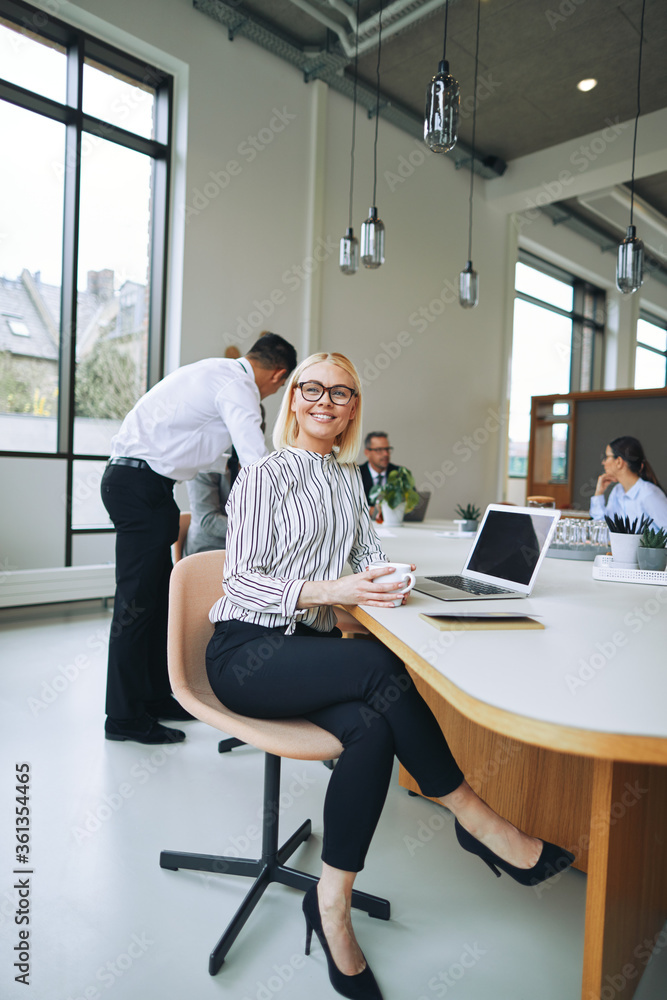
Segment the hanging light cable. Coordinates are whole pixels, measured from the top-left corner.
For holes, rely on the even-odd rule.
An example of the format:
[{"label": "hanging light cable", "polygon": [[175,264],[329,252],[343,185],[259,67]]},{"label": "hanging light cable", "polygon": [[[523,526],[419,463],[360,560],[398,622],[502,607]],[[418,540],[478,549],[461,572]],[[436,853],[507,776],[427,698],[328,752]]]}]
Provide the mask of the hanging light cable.
[{"label": "hanging light cable", "polygon": [[459,274],[459,300],[462,308],[474,308],[478,302],[479,285],[477,272],[473,270],[472,259],[473,198],[475,169],[476,137],[476,119],[479,45],[481,0],[477,1],[477,20],[474,83],[472,144],[470,174],[469,212],[468,257],[465,267]]},{"label": "hanging light cable", "polygon": [[446,58],[448,11],[449,0],[446,0],[443,51],[443,57],[438,66],[438,71],[432,80],[427,92],[424,125],[424,140],[434,152],[446,153],[456,144],[458,132],[460,97],[459,84],[449,72],[449,64]]},{"label": "hanging light cable", "polygon": [[383,0],[380,1],[378,36],[378,52],[376,70],[376,106],[375,117],[374,162],[373,201],[368,217],[361,226],[361,261],[366,268],[373,269],[378,268],[384,261],[385,228],[383,222],[379,219],[376,204],[377,174],[377,151],[380,101],[380,70],[382,35],[382,24]]},{"label": "hanging light cable", "polygon": [[618,252],[616,274],[616,286],[624,294],[634,293],[643,283],[644,244],[636,235],[636,228],[633,223],[634,193],[635,164],[638,120],[640,115],[640,95],[642,52],[644,29],[644,19],[646,0],[643,0],[641,17],[637,83],[637,109],[635,119],[632,162],[630,224],[627,228],[625,237],[618,247]]},{"label": "hanging light cable", "polygon": [[347,275],[356,274],[359,264],[359,247],[358,240],[354,235],[352,223],[353,209],[354,159],[356,132],[357,93],[358,71],[359,23],[359,8],[360,0],[356,0],[356,24],[354,74],[352,134],[350,160],[350,179],[348,225],[346,234],[340,241],[339,264],[342,273]]}]

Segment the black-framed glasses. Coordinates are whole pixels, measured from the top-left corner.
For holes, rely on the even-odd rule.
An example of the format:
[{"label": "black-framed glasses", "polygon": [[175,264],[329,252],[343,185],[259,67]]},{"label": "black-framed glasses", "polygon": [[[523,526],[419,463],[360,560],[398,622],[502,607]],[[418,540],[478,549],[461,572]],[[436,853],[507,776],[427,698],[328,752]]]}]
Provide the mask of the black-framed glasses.
[{"label": "black-framed glasses", "polygon": [[367,448],[366,450],[372,452],[387,452],[391,454],[394,451],[393,446],[388,446],[384,447]]},{"label": "black-framed glasses", "polygon": [[296,383],[305,401],[316,402],[323,396],[324,392],[328,392],[331,402],[337,405],[345,405],[349,403],[353,397],[357,395],[357,390],[344,385],[336,385],[327,387],[317,381],[308,381]]}]

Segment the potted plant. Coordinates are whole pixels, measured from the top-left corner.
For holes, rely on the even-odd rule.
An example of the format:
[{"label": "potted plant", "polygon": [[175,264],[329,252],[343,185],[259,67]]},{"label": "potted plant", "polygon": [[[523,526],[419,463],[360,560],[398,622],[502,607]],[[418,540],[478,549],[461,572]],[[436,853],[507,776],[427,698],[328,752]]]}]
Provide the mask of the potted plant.
[{"label": "potted plant", "polygon": [[664,571],[667,566],[667,531],[661,528],[657,529],[646,527],[642,534],[637,552],[638,567],[643,570]]},{"label": "potted plant", "polygon": [[640,519],[636,518],[632,521],[627,517],[623,518],[619,514],[611,518],[605,514],[605,519],[608,525],[613,562],[621,567],[636,568],[638,564],[637,559],[637,552],[643,532],[652,523],[652,519],[644,514]]},{"label": "potted plant", "polygon": [[477,530],[481,510],[474,505],[469,503],[464,507],[458,504],[455,511],[460,517],[454,521],[459,525],[459,531],[473,532]]},{"label": "potted plant", "polygon": [[381,505],[383,524],[396,526],[402,523],[404,514],[415,508],[419,502],[419,495],[416,490],[414,478],[408,469],[403,466],[388,473],[386,484],[374,486],[370,494],[370,505]]}]

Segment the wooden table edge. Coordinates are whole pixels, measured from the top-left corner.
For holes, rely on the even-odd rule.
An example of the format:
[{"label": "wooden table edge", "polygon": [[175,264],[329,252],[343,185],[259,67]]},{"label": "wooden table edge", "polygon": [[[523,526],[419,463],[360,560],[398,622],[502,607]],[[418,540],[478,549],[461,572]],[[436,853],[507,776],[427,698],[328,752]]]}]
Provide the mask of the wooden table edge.
[{"label": "wooden table edge", "polygon": [[539,747],[555,751],[604,759],[649,764],[667,765],[667,738],[588,730],[546,722],[511,712],[486,703],[465,692],[437,670],[410,647],[383,626],[360,606],[344,606],[346,610],[403,660],[407,666],[458,711],[472,721],[496,733]]}]

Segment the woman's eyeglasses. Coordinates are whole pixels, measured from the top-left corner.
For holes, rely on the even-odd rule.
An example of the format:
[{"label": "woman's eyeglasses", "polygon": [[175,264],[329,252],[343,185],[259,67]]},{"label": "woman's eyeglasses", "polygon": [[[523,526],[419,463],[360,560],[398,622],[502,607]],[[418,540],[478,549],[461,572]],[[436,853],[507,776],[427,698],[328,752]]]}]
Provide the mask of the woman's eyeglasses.
[{"label": "woman's eyeglasses", "polygon": [[338,405],[345,405],[349,403],[353,397],[358,394],[356,390],[344,385],[336,385],[327,387],[316,381],[309,381],[297,383],[303,397],[306,401],[315,402],[319,400],[323,395],[326,390],[332,403]]}]

